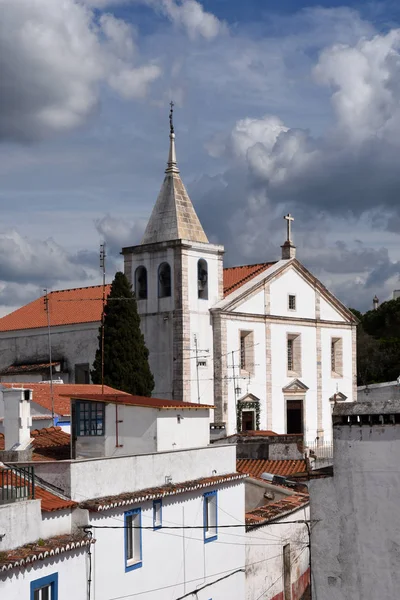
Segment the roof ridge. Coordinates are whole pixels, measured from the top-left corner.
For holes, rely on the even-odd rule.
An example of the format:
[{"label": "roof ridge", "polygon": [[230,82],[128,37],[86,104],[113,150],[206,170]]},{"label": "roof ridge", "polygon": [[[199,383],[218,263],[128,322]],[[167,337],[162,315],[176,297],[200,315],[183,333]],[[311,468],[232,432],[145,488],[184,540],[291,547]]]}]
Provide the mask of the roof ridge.
[{"label": "roof ridge", "polygon": [[251,264],[237,265],[229,267],[224,267],[224,271],[231,269],[234,269],[248,267],[252,267],[263,266],[269,264],[274,264],[279,261],[265,261],[267,262],[255,263]]},{"label": "roof ridge", "polygon": [[[87,286],[82,286],[74,288],[68,288],[60,290],[56,290],[49,292],[49,295],[54,294],[65,292],[75,291],[82,290],[93,289],[97,288],[101,288],[103,287],[102,283],[97,285]],[[111,281],[110,283],[106,283],[106,287],[111,285]],[[39,299],[43,297],[45,296],[41,296]]]}]

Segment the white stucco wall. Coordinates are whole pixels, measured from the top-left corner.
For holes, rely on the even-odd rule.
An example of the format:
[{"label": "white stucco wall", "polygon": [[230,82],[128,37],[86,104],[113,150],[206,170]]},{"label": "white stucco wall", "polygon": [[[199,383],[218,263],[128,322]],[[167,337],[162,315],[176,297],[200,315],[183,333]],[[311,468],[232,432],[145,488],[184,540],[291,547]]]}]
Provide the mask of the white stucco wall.
[{"label": "white stucco wall", "polygon": [[50,483],[58,487],[74,500],[78,501],[110,495],[115,495],[125,492],[163,485],[166,483],[166,477],[171,477],[173,482],[181,482],[219,474],[224,474],[236,472],[236,446],[220,446],[214,445],[209,447],[190,450],[163,452],[145,455],[70,461],[63,461],[56,464],[52,463],[35,463],[35,473]]},{"label": "white stucco wall", "polygon": [[399,463],[400,459],[400,425],[368,426],[334,426],[334,478],[310,480],[311,519],[315,522],[312,532],[312,569],[315,588],[313,595],[320,600],[370,600],[397,598],[400,585],[400,575],[398,567],[400,530],[400,516],[398,508],[400,493]]},{"label": "white stucco wall", "polygon": [[0,598],[7,600],[23,600],[31,598],[30,586],[32,581],[58,573],[58,600],[87,600],[87,549],[83,550],[79,549],[71,552],[46,559],[43,561],[37,561],[27,568],[16,569],[6,574],[0,574]]},{"label": "white stucco wall", "polygon": [[[276,279],[271,281],[270,290],[270,314],[277,316],[297,317],[315,319],[315,289],[306,281],[292,267]],[[296,310],[289,310],[288,305],[288,295],[296,295]]]},{"label": "white stucco wall", "polygon": [[[238,569],[244,569],[245,557],[244,528],[226,529],[219,527],[217,540],[204,544],[203,517],[203,492],[217,489],[218,499],[218,526],[244,523],[244,486],[242,482],[224,484],[214,488],[163,498],[162,521],[164,526],[193,526],[199,529],[161,529],[153,531],[152,502],[129,506],[125,510],[142,507],[142,526],[151,528],[142,531],[142,567],[125,573],[124,550],[124,529],[94,529],[96,540],[93,563],[95,579],[94,597],[98,600],[105,600],[134,593],[141,594],[149,600],[170,600],[213,581]],[[245,576],[243,571],[197,593],[198,600],[243,600],[245,592],[244,586]],[[91,524],[96,525],[123,525],[124,510],[118,509],[91,514]]]},{"label": "white stucco wall", "polygon": [[[66,368],[69,373],[69,383],[75,383],[75,364],[88,363],[92,365],[98,345],[98,334],[100,323],[88,323],[74,325],[51,327],[52,360],[59,360],[64,359]],[[36,328],[38,329],[4,332],[0,332],[0,370],[14,363],[48,362],[49,358],[48,335],[47,328]]]},{"label": "white stucco wall", "polygon": [[[279,520],[279,523],[267,525],[246,532],[246,600],[258,600],[262,598],[271,599],[276,597],[283,592],[283,547],[290,543],[291,557],[291,584],[296,584],[303,575],[306,579],[309,566],[308,532],[305,524],[294,524],[289,521],[304,520],[309,520],[309,506]],[[298,596],[292,594],[293,600],[300,600]]]},{"label": "white stucco wall", "polygon": [[320,315],[322,320],[330,321],[343,322],[346,320],[344,318],[328,301],[321,297],[320,304]]},{"label": "white stucco wall", "polygon": [[209,409],[202,410],[180,410],[157,411],[157,451],[163,451],[202,447],[208,445],[210,441],[210,428]]},{"label": "white stucco wall", "polygon": [[59,535],[71,533],[72,524],[71,509],[60,510],[42,513],[42,519],[40,527],[41,529],[41,533],[40,537],[44,539]]},{"label": "white stucco wall", "polygon": [[39,500],[29,500],[27,501],[20,501],[7,504],[0,504],[0,533],[5,535],[0,541],[0,552],[4,550],[18,547],[27,543],[33,542],[41,537],[41,504]]}]

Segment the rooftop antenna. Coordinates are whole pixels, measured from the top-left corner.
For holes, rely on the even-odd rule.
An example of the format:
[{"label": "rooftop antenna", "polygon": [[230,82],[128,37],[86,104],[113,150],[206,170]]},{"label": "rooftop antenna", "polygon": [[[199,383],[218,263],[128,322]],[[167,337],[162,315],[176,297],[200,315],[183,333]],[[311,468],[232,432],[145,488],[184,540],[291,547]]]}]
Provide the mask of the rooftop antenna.
[{"label": "rooftop antenna", "polygon": [[104,343],[105,339],[104,324],[105,315],[106,291],[105,276],[106,278],[106,245],[104,241],[100,246],[100,267],[102,270],[103,281],[102,282],[102,308],[101,331],[101,384],[102,388],[101,390],[102,396],[104,393]]},{"label": "rooftop antenna", "polygon": [[52,361],[51,331],[50,322],[50,310],[49,297],[47,288],[43,290],[45,294],[44,297],[44,307],[47,314],[48,343],[49,353],[49,360],[50,382],[51,409],[52,417],[52,421],[54,427],[55,425],[55,418],[54,401],[53,384]]}]

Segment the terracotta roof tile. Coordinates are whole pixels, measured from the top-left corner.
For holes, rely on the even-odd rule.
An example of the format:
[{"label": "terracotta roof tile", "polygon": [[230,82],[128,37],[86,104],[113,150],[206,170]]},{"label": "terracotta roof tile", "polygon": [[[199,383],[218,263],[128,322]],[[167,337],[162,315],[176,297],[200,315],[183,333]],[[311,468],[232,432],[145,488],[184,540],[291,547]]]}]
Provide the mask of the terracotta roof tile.
[{"label": "terracotta roof tile", "polygon": [[47,488],[40,484],[36,478],[34,478],[34,486],[32,486],[32,479],[19,472],[17,468],[7,468],[0,466],[0,472],[2,475],[2,484],[8,483],[7,484],[17,488],[29,486],[29,498],[32,499],[32,489],[34,489],[34,498],[41,500],[41,510],[44,512],[51,512],[61,510],[63,510],[77,506],[77,503],[54,493]]},{"label": "terracotta roof tile", "polygon": [[[96,322],[100,323],[102,311],[102,286],[87,287],[50,292],[48,295],[51,318],[51,325],[56,326],[83,323]],[[43,296],[3,317],[0,320],[0,332],[47,327],[47,314],[44,309],[44,298]],[[106,294],[109,294],[111,286],[107,284]]]},{"label": "terracotta roof tile", "polygon": [[260,478],[262,473],[269,473],[280,476],[287,477],[293,474],[298,473],[307,472],[307,465],[305,460],[274,460],[252,459],[237,459],[237,470],[242,473],[245,473],[253,477]]},{"label": "terracotta roof tile", "polygon": [[[45,363],[18,364],[14,364],[0,371],[0,375],[13,375],[23,373],[31,373],[40,372],[45,370],[49,370],[50,366],[49,362]],[[52,367],[56,367],[62,364],[58,361],[53,361],[51,364]]]},{"label": "terracotta roof tile", "polygon": [[73,399],[89,400],[94,401],[116,403],[125,405],[163,409],[187,409],[191,410],[204,409],[214,409],[214,405],[200,404],[176,400],[172,400],[144,397],[118,393],[119,394],[106,393],[108,394],[84,394],[79,392],[75,394],[69,394],[68,396]]},{"label": "terracotta roof tile", "polygon": [[257,527],[289,514],[309,504],[309,494],[295,493],[292,495],[257,508],[246,513],[245,518],[247,530]]},{"label": "terracotta roof tile", "polygon": [[144,502],[145,501],[197,490],[227,482],[241,480],[248,476],[238,473],[229,473],[231,474],[220,475],[189,481],[157,487],[144,489],[139,491],[123,493],[116,496],[109,496],[85,501],[80,504],[80,507],[91,511],[96,512],[131,504]]},{"label": "terracotta roof tile", "polygon": [[[69,398],[74,394],[100,394],[103,386],[92,384],[69,384],[53,383],[54,407],[55,413],[61,416],[70,416],[70,402]],[[7,388],[18,387],[33,390],[32,401],[38,404],[51,412],[52,408],[50,389],[50,383],[23,383],[1,382],[0,385]],[[123,396],[126,393],[104,385],[105,392]]]},{"label": "terracotta roof tile", "polygon": [[64,553],[87,546],[96,541],[94,539],[90,539],[81,534],[68,534],[58,536],[28,544],[11,550],[0,552],[0,571],[5,571],[20,567],[24,567],[37,561],[41,561],[49,557]]},{"label": "terracotta roof tile", "polygon": [[[65,460],[70,459],[70,435],[62,430],[61,427],[55,427],[43,428],[39,430],[31,430],[31,436],[33,439],[32,445],[33,449],[32,458],[35,461],[42,461]],[[4,450],[4,434],[0,432],[0,450]]]},{"label": "terracotta roof tile", "polygon": [[267,263],[263,263],[225,268],[223,271],[223,286],[224,296],[228,295],[276,263],[274,262]]}]

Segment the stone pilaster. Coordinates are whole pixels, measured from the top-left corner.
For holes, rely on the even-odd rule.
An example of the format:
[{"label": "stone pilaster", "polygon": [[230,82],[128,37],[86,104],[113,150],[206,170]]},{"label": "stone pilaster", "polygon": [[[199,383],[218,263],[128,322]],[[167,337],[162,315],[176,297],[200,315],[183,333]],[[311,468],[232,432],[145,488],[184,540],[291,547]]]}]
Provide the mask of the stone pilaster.
[{"label": "stone pilaster", "polygon": [[273,420],[272,397],[272,363],[271,340],[271,324],[266,321],[265,328],[266,358],[266,430],[273,430]]},{"label": "stone pilaster", "polygon": [[134,284],[133,279],[132,269],[133,257],[131,253],[127,254],[124,254],[124,273],[127,278],[129,283],[132,285]]},{"label": "stone pilaster", "polygon": [[323,390],[322,389],[322,354],[321,331],[321,327],[317,322],[316,331],[316,341],[317,375],[317,435],[322,442],[323,436],[323,416],[322,412],[323,408],[322,397]]},{"label": "stone pilaster", "polygon": [[215,407],[214,416],[215,423],[227,423],[228,405],[228,382],[226,377],[227,369],[227,333],[226,320],[218,311],[212,314],[213,326],[214,378],[214,403]]},{"label": "stone pilaster", "polygon": [[352,326],[352,400],[353,402],[357,401],[357,327],[354,323]]},{"label": "stone pilaster", "polygon": [[174,258],[174,293],[175,309],[173,315],[173,366],[172,364],[173,374],[172,397],[177,400],[187,401],[191,401],[191,393],[190,336],[190,323],[188,293],[188,258],[186,250],[182,249],[181,251],[176,251]]}]

